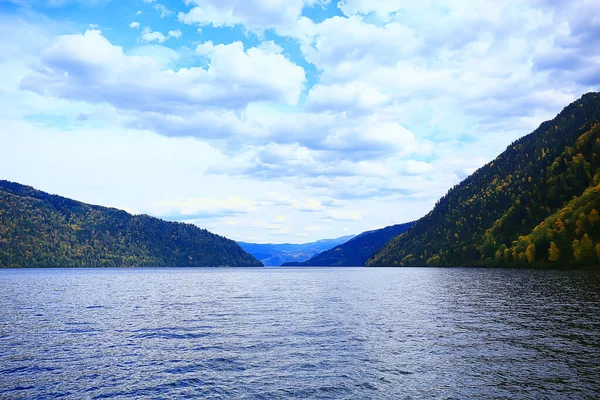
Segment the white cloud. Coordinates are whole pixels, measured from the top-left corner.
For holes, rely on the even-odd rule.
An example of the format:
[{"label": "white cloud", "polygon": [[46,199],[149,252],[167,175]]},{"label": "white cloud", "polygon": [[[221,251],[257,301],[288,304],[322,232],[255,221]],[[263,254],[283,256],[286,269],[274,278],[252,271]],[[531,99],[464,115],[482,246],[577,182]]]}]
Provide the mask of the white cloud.
[{"label": "white cloud", "polygon": [[[335,209],[340,207],[339,202],[331,198],[326,197],[316,198],[312,197],[300,198],[296,198],[290,195],[287,195],[276,192],[267,192],[264,196],[262,200],[258,202],[259,206],[270,208],[283,206],[292,210],[304,213],[306,212],[313,213],[325,211],[331,209]],[[281,215],[277,215],[274,222],[279,222],[286,221],[289,217]]]},{"label": "white cloud", "polygon": [[338,3],[338,7],[345,15],[350,16],[358,14],[368,14],[372,12],[376,12],[381,16],[386,16],[408,6],[405,2],[400,2],[396,0],[340,0]]},{"label": "white cloud", "polygon": [[300,211],[313,212],[319,211],[323,211],[324,207],[318,199],[310,198],[309,198],[301,202],[298,202],[295,207]]},{"label": "white cloud", "polygon": [[236,196],[232,196],[227,199],[217,199],[210,197],[170,200],[151,203],[148,211],[153,214],[173,219],[185,220],[198,218],[250,213],[255,211],[255,202]]},{"label": "white cloud", "polygon": [[143,42],[150,42],[155,41],[159,43],[164,43],[167,39],[168,37],[163,34],[162,32],[156,31],[152,31],[150,27],[145,27],[142,31],[140,38]]},{"label": "white cloud", "polygon": [[259,31],[274,27],[283,27],[295,24],[301,14],[303,6],[313,6],[317,4],[324,4],[329,1],[309,0],[188,0],[187,3],[194,6],[186,13],[180,12],[177,19],[186,24],[197,24],[201,26],[228,27],[239,25],[243,25],[250,30]]},{"label": "white cloud", "polygon": [[174,64],[181,59],[181,54],[178,52],[168,47],[155,44],[146,44],[141,46],[135,47],[127,51],[127,55],[130,56],[146,57],[152,59],[158,66],[161,70],[166,70],[173,69]]},{"label": "white cloud", "polygon": [[272,53],[278,54],[282,52],[283,50],[284,49],[273,41],[265,41],[267,42],[262,42],[259,46],[259,48],[267,52]]},{"label": "white cloud", "polygon": [[414,160],[405,160],[405,169],[406,173],[413,175],[419,175],[427,173],[434,171],[435,168],[433,164],[426,162]]},{"label": "white cloud", "polygon": [[260,230],[267,231],[271,235],[288,235],[294,231],[290,227],[275,223],[264,223],[266,222],[256,220],[252,226]]},{"label": "white cloud", "polygon": [[[197,50],[200,54],[210,57],[211,62],[209,73],[226,75],[229,79],[234,79],[246,83],[249,87],[253,86],[265,88],[264,84],[268,82],[280,89],[278,100],[291,105],[296,104],[303,88],[305,74],[302,68],[292,63],[282,55],[274,53],[271,49],[258,48],[254,47],[244,51],[242,42],[237,42],[227,45],[222,44],[214,45],[209,41],[198,46]],[[261,95],[256,93],[257,97]]]},{"label": "white cloud", "polygon": [[[182,68],[177,71],[161,69],[159,63],[148,57],[126,55],[121,47],[113,45],[97,30],[88,30],[85,34],[60,36],[52,46],[43,52],[40,59],[42,67],[32,71],[20,84],[23,88],[53,96],[96,103],[107,103],[121,110],[139,113],[159,113],[148,115],[158,121],[162,118],[177,119],[181,114],[189,118],[193,109],[203,113],[221,107],[228,109],[244,107],[251,102],[274,101],[295,104],[301,92],[305,78],[303,69],[290,62],[283,55],[270,53],[258,48],[245,49],[240,42],[213,46],[205,55],[209,64],[207,69],[199,67]],[[129,114],[132,118],[137,118],[138,114]]]},{"label": "white cloud", "polygon": [[181,30],[177,29],[178,30],[174,30],[168,31],[168,37],[172,37],[178,39],[182,36],[182,34]]},{"label": "white cloud", "polygon": [[140,25],[139,22],[134,22],[136,21],[129,23],[129,27],[135,29],[139,29]]},{"label": "white cloud", "polygon": [[318,84],[309,89],[307,109],[319,112],[321,111],[352,112],[359,113],[372,112],[389,102],[389,96],[382,94],[377,88],[358,82],[352,82],[344,84],[338,84],[328,85]]},{"label": "white cloud", "polygon": [[268,207],[283,205],[284,206],[288,206],[296,204],[298,202],[291,195],[287,194],[280,193],[275,191],[269,191],[265,193],[261,202],[261,205]]},{"label": "white cloud", "polygon": [[307,60],[321,69],[336,67],[336,73],[342,73],[345,78],[350,72],[345,70],[345,66],[355,67],[359,64],[364,64],[363,71],[375,65],[393,65],[399,60],[415,54],[422,45],[422,40],[416,36],[414,30],[397,22],[391,22],[381,26],[368,23],[360,17],[355,16],[347,18],[335,16],[311,27],[311,40],[303,44],[302,49]]},{"label": "white cloud", "polygon": [[10,40],[0,40],[0,63],[5,64],[11,63],[34,62],[35,58],[43,48],[51,44],[51,40],[61,28],[53,24],[49,24],[44,18],[41,22],[39,19],[20,17],[10,17],[0,13],[0,34],[5,38],[10,38]]},{"label": "white cloud", "polygon": [[359,221],[363,218],[364,212],[352,210],[331,210],[326,214],[326,218],[339,221]]},{"label": "white cloud", "polygon": [[346,126],[335,129],[331,135],[327,136],[323,143],[324,147],[331,150],[356,151],[363,152],[366,157],[368,154],[381,155],[389,155],[391,152],[397,156],[403,156],[411,154],[429,154],[432,150],[432,145],[427,142],[420,142],[414,134],[399,124],[395,123],[385,123],[368,125],[366,123],[357,129]]},{"label": "white cloud", "polygon": [[[197,47],[189,49],[192,37],[182,36],[180,29],[142,32],[141,46],[123,49],[109,42],[98,30],[89,30],[83,35],[58,35],[21,22],[18,26],[0,15],[0,32],[14,39],[0,43],[0,90],[5,94],[0,111],[0,123],[16,135],[5,134],[2,140],[25,160],[3,161],[8,175],[35,183],[53,182],[52,176],[66,176],[78,184],[99,181],[111,190],[84,198],[106,204],[111,194],[119,205],[148,211],[148,204],[164,201],[162,213],[204,215],[196,223],[229,236],[275,238],[286,232],[293,239],[309,233],[305,226],[321,226],[309,238],[338,236],[342,227],[357,233],[421,216],[450,187],[501,152],[509,142],[529,132],[583,92],[600,88],[598,51],[600,47],[599,3],[590,1],[554,2],[543,0],[401,2],[389,0],[348,0],[338,3],[342,15],[313,21],[302,15],[303,7],[316,5],[315,1],[289,0],[199,0],[187,2],[188,12],[178,14],[179,20],[198,28],[240,25],[254,43],[265,35],[272,39],[251,47],[240,42],[222,44],[206,28]],[[71,148],[71,143],[86,157],[85,146],[101,149],[106,157],[119,159],[119,167],[103,173],[98,160],[78,175],[60,147]],[[25,153],[36,142],[52,147],[44,135],[64,129],[53,150],[62,160],[44,158],[42,147],[35,147],[35,156]],[[215,203],[227,203],[237,193],[255,207],[251,212],[241,205],[218,208]],[[131,162],[101,139],[103,134],[135,155]],[[116,140],[115,131],[144,143],[144,152]],[[154,178],[178,200],[156,199]],[[160,158],[159,166],[141,162],[151,172],[151,179],[133,161]],[[302,56],[315,68],[306,72],[288,58]],[[101,134],[84,128],[95,124],[110,124]],[[123,201],[119,189],[130,185],[132,195]],[[171,10],[148,1],[165,18]],[[89,142],[64,132],[70,128],[89,138]],[[26,126],[5,122],[17,118],[28,118]],[[212,199],[203,201],[205,188],[210,186]],[[173,44],[178,37],[177,52],[159,43]],[[55,189],[69,195],[67,183]],[[36,134],[28,133],[32,125],[37,126]],[[264,195],[270,189],[281,195]],[[304,88],[307,82],[318,82],[312,87]]]},{"label": "white cloud", "polygon": [[164,5],[160,4],[155,4],[154,7],[156,10],[160,12],[160,18],[162,18],[164,19],[165,17],[173,14],[173,11],[165,7]]},{"label": "white cloud", "polygon": [[[309,90],[307,108],[315,112],[343,113],[377,120],[381,123],[399,123],[422,137],[437,140],[469,136],[474,140],[484,140],[502,128],[497,124],[493,126],[488,121],[503,121],[515,135],[533,127],[525,122],[528,115],[552,115],[561,109],[551,99],[559,99],[563,106],[582,93],[600,87],[600,78],[593,72],[600,67],[600,61],[594,55],[600,44],[590,32],[600,31],[589,16],[596,10],[589,2],[577,1],[566,7],[539,1],[521,2],[511,0],[506,2],[438,1],[409,3],[383,0],[347,0],[337,4],[346,16],[336,16],[317,23],[300,17],[294,29],[286,31],[300,41],[303,54],[320,72],[319,83]],[[579,35],[573,33],[579,29],[586,33]]]}]

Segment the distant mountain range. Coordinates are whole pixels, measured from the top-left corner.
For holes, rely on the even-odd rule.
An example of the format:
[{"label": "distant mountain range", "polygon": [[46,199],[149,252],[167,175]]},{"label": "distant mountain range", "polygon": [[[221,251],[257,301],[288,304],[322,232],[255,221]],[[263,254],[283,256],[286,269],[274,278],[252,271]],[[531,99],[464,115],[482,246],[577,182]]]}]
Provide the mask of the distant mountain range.
[{"label": "distant mountain range", "polygon": [[230,266],[235,267],[259,267],[263,265],[233,241],[188,224],[165,221],[145,215],[133,215],[121,210],[87,204],[36,190],[31,187],[7,181],[0,181],[0,267],[113,267],[128,266],[183,267],[201,266],[206,267]]},{"label": "distant mountain range", "polygon": [[437,203],[432,211],[418,221],[407,233],[392,240],[367,262],[367,266],[492,266],[561,268],[600,265],[600,93],[588,93],[567,107],[554,119],[543,123],[532,133],[512,143],[504,152],[453,188]]},{"label": "distant mountain range", "polygon": [[300,262],[305,261],[317,254],[338,245],[346,242],[354,237],[353,235],[332,239],[326,239],[303,244],[260,244],[241,242],[237,242],[245,251],[251,254],[266,266],[279,266],[287,262]]},{"label": "distant mountain range", "polygon": [[365,232],[342,244],[318,254],[304,262],[289,262],[284,264],[284,266],[364,266],[365,262],[386,244],[389,240],[402,234],[413,226],[415,222],[410,222],[403,224],[395,225],[380,229]]},{"label": "distant mountain range", "polygon": [[588,93],[567,107],[554,119],[543,123],[535,131],[511,144],[503,153],[450,190],[427,215],[417,221],[363,233],[355,237],[349,236],[299,245],[237,243],[191,225],[164,221],[144,215],[133,216],[121,210],[91,205],[38,191],[30,187],[0,180],[0,267],[41,266],[261,266],[260,258],[265,265],[332,266],[476,266],[501,267],[564,268],[600,265],[600,93]]}]

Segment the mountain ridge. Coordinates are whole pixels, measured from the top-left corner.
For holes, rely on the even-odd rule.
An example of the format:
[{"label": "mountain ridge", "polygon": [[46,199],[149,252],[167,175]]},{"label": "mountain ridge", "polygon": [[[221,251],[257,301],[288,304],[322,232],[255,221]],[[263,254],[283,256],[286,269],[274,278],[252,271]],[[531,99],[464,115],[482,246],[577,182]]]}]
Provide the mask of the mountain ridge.
[{"label": "mountain ridge", "polygon": [[[527,243],[519,238],[530,235],[536,227],[600,181],[600,127],[600,93],[588,93],[563,109],[554,119],[542,123],[536,130],[512,143],[505,151],[448,191],[428,214],[419,220],[410,232],[401,237],[394,238],[367,262],[367,266],[504,266],[539,267],[546,266],[552,244],[539,238],[538,243]],[[573,257],[561,259],[571,267],[580,265],[573,250],[569,250],[567,244],[583,238],[584,230],[565,230],[561,250],[563,254],[572,253]],[[600,241],[599,232],[589,227],[592,242]],[[573,221],[564,221],[568,227]]]},{"label": "mountain ridge", "polygon": [[238,242],[243,249],[258,259],[266,266],[279,266],[284,263],[289,262],[302,262],[321,252],[329,249],[335,246],[346,242],[356,236],[349,235],[332,239],[322,239],[317,241],[299,244],[287,243],[278,244],[272,243],[267,243],[263,244],[244,242]]},{"label": "mountain ridge", "polygon": [[350,240],[333,248],[318,254],[305,262],[297,263],[288,263],[282,265],[284,266],[364,266],[365,262],[381,248],[386,242],[410,229],[414,225],[413,221],[408,223],[393,225],[380,229],[363,232]]},{"label": "mountain ridge", "polygon": [[233,241],[190,224],[166,221],[146,215],[132,215],[119,209],[89,204],[37,190],[32,187],[0,179],[0,267],[94,267],[143,266],[161,267],[224,266],[258,267],[263,265]]}]

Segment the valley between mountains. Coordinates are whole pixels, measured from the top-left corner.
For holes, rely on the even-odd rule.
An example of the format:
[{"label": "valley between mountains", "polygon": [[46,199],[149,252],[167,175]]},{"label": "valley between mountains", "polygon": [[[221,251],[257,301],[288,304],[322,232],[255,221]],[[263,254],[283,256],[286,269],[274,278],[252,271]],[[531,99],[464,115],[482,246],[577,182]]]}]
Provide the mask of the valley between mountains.
[{"label": "valley between mountains", "polygon": [[568,106],[552,120],[542,123],[538,129],[509,145],[505,151],[448,191],[428,214],[417,220],[351,236],[299,245],[238,243],[189,224],[165,221],[146,215],[133,215],[117,209],[91,205],[48,193],[14,182],[0,181],[0,267],[111,267],[134,266],[173,267],[257,267],[265,265],[304,266],[364,266],[371,267],[406,266],[560,268],[591,267],[600,263],[600,93],[588,93]]}]

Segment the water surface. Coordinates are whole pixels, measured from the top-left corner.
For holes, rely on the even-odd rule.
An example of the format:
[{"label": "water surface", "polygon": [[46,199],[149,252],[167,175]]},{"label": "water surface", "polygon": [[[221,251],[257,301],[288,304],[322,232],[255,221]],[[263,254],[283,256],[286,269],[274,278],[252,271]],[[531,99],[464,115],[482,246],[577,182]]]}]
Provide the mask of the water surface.
[{"label": "water surface", "polygon": [[580,399],[600,397],[600,280],[598,273],[467,269],[278,268],[274,269],[84,269],[0,270],[0,398],[188,398],[288,399],[303,398],[334,399],[383,398],[405,399],[523,398]]}]

